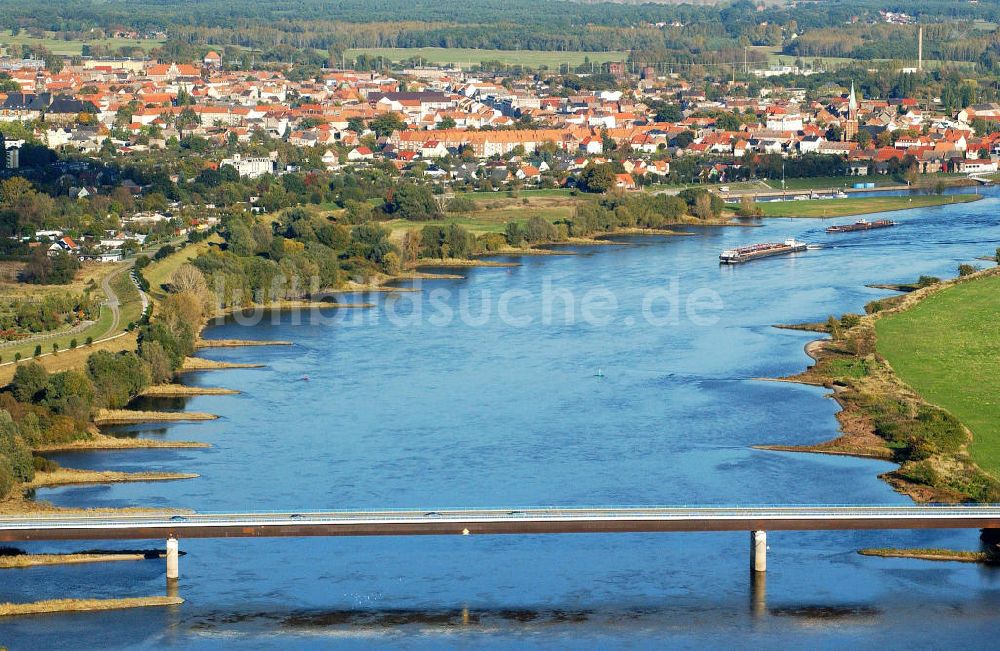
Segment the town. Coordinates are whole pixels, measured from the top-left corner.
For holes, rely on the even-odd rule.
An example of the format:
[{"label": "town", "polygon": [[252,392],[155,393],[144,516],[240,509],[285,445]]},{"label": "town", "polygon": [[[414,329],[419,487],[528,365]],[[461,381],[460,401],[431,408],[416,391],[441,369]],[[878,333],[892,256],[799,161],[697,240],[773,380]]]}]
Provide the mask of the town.
[{"label": "town", "polygon": [[1000,550],[1000,337],[1000,0],[378,0],[63,0],[7,0],[0,15],[0,632],[2,648],[445,646],[616,648],[672,647],[976,648],[995,638]]},{"label": "town", "polygon": [[[306,79],[292,66],[273,65],[247,70],[232,66],[214,49],[194,61],[71,57],[53,68],[10,45],[1,60],[0,127],[6,134],[4,175],[41,179],[70,201],[122,196],[112,224],[92,210],[93,221],[64,220],[56,213],[11,226],[8,236],[91,260],[116,261],[143,244],[146,234],[175,235],[216,226],[220,209],[276,210],[303,199],[294,191],[283,201],[260,194],[217,191],[227,181],[295,176],[285,189],[337,175],[372,173],[411,179],[447,196],[457,192],[563,188],[595,192],[682,188],[686,184],[715,184],[715,192],[737,182],[752,183],[761,191],[780,190],[785,177],[891,177],[906,183],[940,174],[981,175],[995,174],[1000,153],[1000,103],[943,104],[941,98],[923,96],[907,78],[923,76],[922,61],[910,68],[880,69],[906,91],[865,98],[852,81],[808,89],[784,85],[770,70],[745,67],[746,73],[703,83],[654,67],[611,62],[569,75],[548,75],[543,72],[468,70],[452,66],[388,67],[378,70],[325,69]],[[205,200],[198,215],[151,182],[151,167],[164,176],[158,183],[192,184]],[[50,181],[54,158],[59,177]],[[344,208],[343,193],[333,199]]]}]

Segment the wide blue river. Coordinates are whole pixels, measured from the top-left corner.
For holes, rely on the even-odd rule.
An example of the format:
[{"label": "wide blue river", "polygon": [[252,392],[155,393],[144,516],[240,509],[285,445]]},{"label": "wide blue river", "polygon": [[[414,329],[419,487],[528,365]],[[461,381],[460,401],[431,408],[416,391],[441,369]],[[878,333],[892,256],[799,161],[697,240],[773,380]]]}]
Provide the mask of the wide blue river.
[{"label": "wide blue river", "polygon": [[[70,467],[198,473],[195,480],[75,487],[40,491],[38,498],[73,507],[163,506],[208,511],[538,505],[898,504],[908,502],[877,478],[893,464],[868,460],[760,451],[753,444],[814,443],[837,435],[836,404],[823,389],[754,379],[794,374],[810,363],[802,348],[812,335],[771,327],[856,310],[884,293],[865,284],[910,281],[922,274],[946,276],[1000,246],[1000,199],[992,196],[977,203],[895,213],[898,228],[833,236],[822,228],[854,220],[768,220],[761,228],[707,228],[686,236],[629,238],[616,245],[571,249],[574,254],[520,258],[516,267],[462,270],[463,280],[422,280],[417,292],[369,295],[375,308],[302,316],[267,314],[256,326],[230,322],[206,329],[206,338],[290,339],[293,346],[204,350],[211,359],[266,364],[263,369],[205,372],[184,377],[189,384],[238,388],[240,395],[155,402],[157,408],[209,411],[222,417],[215,422],[122,428],[122,432],[163,439],[208,441],[212,448],[61,454],[55,460]],[[180,608],[21,618],[0,623],[0,643],[20,648],[196,647],[455,646],[688,646],[917,647],[990,645],[1000,627],[1000,570],[972,565],[860,557],[858,548],[889,545],[978,548],[978,532],[771,532],[766,585],[750,581],[747,533],[455,537],[181,540]],[[3,571],[0,575],[0,601],[164,594],[163,560]],[[717,264],[720,249],[789,236],[825,245],[822,249],[726,269]],[[80,550],[91,543],[36,543],[29,551]],[[101,544],[102,548],[136,548],[128,542]]]}]

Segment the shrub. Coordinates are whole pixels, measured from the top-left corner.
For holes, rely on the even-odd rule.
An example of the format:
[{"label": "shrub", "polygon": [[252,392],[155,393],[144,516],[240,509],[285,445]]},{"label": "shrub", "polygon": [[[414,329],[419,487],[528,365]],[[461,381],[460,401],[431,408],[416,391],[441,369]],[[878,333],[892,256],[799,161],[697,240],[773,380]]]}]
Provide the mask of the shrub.
[{"label": "shrub", "polygon": [[842,315],[840,322],[842,326],[847,329],[851,329],[860,324],[861,320],[860,315],[855,314],[851,313],[846,314]]},{"label": "shrub", "polygon": [[897,472],[898,476],[908,481],[919,484],[934,486],[937,482],[939,478],[937,473],[928,461],[921,461],[914,463],[909,463],[900,468]]},{"label": "shrub", "polygon": [[22,355],[20,352],[16,352],[14,356],[15,363],[20,361],[22,359]]},{"label": "shrub", "polygon": [[34,350],[33,356],[36,357],[40,356],[42,353],[42,348],[40,344],[36,345],[36,346]]},{"label": "shrub", "polygon": [[507,246],[507,241],[503,234],[497,233],[484,233],[477,238],[477,242],[478,248],[484,252],[492,252],[500,250]]},{"label": "shrub", "polygon": [[61,467],[60,464],[55,461],[39,456],[33,456],[33,465],[36,472],[51,472],[57,470]]},{"label": "shrub", "polygon": [[456,196],[447,203],[446,208],[446,212],[453,213],[472,212],[476,210],[477,208],[476,202],[471,198],[460,196]]},{"label": "shrub", "polygon": [[85,341],[85,343],[88,347],[89,346],[93,344],[93,338],[90,336],[88,336]]},{"label": "shrub", "polygon": [[958,273],[960,277],[963,277],[971,275],[979,271],[979,268],[973,265],[967,264],[963,264],[959,266]]},{"label": "shrub", "polygon": [[936,284],[940,282],[940,278],[932,276],[921,275],[918,280],[916,286],[920,288],[928,287]]},{"label": "shrub", "polygon": [[69,347],[70,349],[74,349],[76,348],[78,344],[77,339],[73,338],[69,343]]}]

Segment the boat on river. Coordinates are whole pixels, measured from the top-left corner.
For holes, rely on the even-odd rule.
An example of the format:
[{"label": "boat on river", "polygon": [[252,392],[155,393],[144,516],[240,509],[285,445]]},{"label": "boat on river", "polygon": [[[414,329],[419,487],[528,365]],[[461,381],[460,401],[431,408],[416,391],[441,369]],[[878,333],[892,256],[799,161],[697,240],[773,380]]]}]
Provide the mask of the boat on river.
[{"label": "boat on river", "polygon": [[826,229],[826,233],[830,234],[871,230],[891,227],[897,225],[897,222],[890,220],[879,220],[868,222],[864,218],[852,224],[832,226]]},{"label": "boat on river", "polygon": [[807,251],[808,245],[793,239],[789,239],[779,243],[761,243],[725,250],[720,255],[720,264],[738,264],[758,259]]}]

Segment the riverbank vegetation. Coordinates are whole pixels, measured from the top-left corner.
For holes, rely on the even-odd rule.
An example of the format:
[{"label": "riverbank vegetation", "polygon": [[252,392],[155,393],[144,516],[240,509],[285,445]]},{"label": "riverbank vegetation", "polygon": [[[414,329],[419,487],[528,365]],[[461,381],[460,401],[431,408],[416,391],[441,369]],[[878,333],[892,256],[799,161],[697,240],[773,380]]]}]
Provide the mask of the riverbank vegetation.
[{"label": "riverbank vegetation", "polygon": [[[791,380],[829,387],[843,409],[838,415],[843,434],[835,440],[811,446],[762,446],[771,449],[877,457],[895,461],[901,467],[882,476],[898,490],[920,501],[1000,501],[1000,485],[992,459],[1000,442],[993,426],[1000,420],[1000,414],[992,398],[989,362],[996,358],[995,319],[1000,271],[992,269],[937,283],[924,282],[924,287],[901,296],[875,301],[867,306],[865,315],[847,314],[838,319],[831,317],[822,327],[831,338],[810,345],[809,350],[817,363]],[[897,374],[893,361],[901,363],[905,375]],[[963,315],[970,314],[952,323],[946,315]],[[982,363],[962,364],[982,354]],[[944,374],[936,388],[933,373]],[[964,391],[971,394],[968,401],[961,397]]]},{"label": "riverbank vegetation", "polygon": [[[136,324],[135,349],[116,352],[97,350],[88,353],[79,368],[51,373],[39,363],[30,361],[17,365],[10,383],[0,395],[0,497],[17,495],[56,471],[48,461],[32,452],[63,447],[92,440],[99,435],[93,425],[103,416],[112,420],[119,418],[116,412],[151,385],[168,382],[194,350],[197,333],[206,316],[210,301],[201,273],[191,268],[177,271],[169,294],[158,304],[156,316],[142,315]],[[180,414],[186,419],[195,418],[190,414]]]}]

